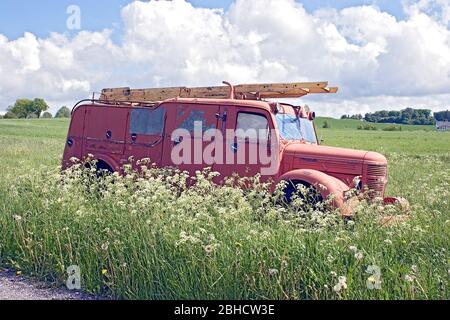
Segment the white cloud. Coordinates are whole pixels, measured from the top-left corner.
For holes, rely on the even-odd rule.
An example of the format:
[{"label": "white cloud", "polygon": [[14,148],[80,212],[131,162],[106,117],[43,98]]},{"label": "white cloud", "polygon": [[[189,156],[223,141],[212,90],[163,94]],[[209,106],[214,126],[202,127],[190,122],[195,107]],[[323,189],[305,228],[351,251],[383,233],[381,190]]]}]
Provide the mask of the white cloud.
[{"label": "white cloud", "polygon": [[351,7],[342,10],[324,9],[311,13],[306,12],[302,5],[292,0],[259,0],[253,1],[237,0],[228,10],[195,8],[184,0],[166,1],[133,2],[122,9],[122,17],[124,24],[122,43],[118,44],[111,39],[111,31],[96,32],[82,31],[74,37],[55,33],[43,40],[29,33],[16,40],[9,40],[0,34],[0,110],[19,97],[43,97],[52,103],[54,108],[89,96],[90,92],[104,87],[129,85],[133,87],[215,85],[226,79],[234,83],[253,82],[327,80],[341,89],[338,95],[325,95],[304,99],[321,114],[338,116],[344,113],[363,113],[378,108],[394,108],[408,106],[441,109],[449,106],[450,86],[450,6],[447,0],[422,0],[404,2],[406,20],[399,20],[374,6]]}]

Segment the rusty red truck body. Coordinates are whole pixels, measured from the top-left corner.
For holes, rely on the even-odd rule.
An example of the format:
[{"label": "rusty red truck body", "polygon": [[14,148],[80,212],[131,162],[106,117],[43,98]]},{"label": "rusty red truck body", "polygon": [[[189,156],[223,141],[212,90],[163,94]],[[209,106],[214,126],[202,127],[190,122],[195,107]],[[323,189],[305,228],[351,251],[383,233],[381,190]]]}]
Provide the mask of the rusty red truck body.
[{"label": "rusty red truck body", "polygon": [[[344,215],[351,215],[351,210],[346,205],[346,193],[353,189],[368,190],[377,197],[384,197],[388,175],[387,160],[383,155],[375,152],[325,146],[319,144],[313,122],[315,114],[306,108],[288,104],[265,101],[260,99],[231,98],[183,98],[177,97],[156,102],[111,101],[106,99],[81,101],[73,110],[63,158],[63,169],[71,165],[71,158],[84,159],[90,154],[98,161],[98,166],[105,170],[121,172],[122,166],[129,162],[129,158],[139,159],[148,158],[159,167],[176,167],[192,174],[207,167],[220,173],[220,177],[224,178],[235,173],[241,176],[251,176],[261,173],[262,169],[272,166],[272,170],[267,174],[260,175],[262,180],[271,180],[276,184],[282,181],[310,186],[325,186],[319,190],[323,198],[333,194],[335,206],[341,208]],[[240,137],[238,133],[230,140],[224,139],[226,130],[234,131],[252,129],[265,130],[275,133],[263,139],[250,135]],[[191,161],[182,162],[174,158],[174,149],[190,138],[192,150]],[[200,132],[217,132],[205,140],[195,135],[179,137],[173,133],[180,129],[190,132],[194,131],[196,121],[201,124]],[[219,153],[227,154],[230,161],[206,161],[198,154],[204,152],[207,148],[214,149],[213,156]],[[260,161],[258,150],[262,146],[272,157],[274,163],[267,164]],[[239,162],[237,158],[240,154],[244,154]],[[249,161],[253,155],[256,161]]]}]

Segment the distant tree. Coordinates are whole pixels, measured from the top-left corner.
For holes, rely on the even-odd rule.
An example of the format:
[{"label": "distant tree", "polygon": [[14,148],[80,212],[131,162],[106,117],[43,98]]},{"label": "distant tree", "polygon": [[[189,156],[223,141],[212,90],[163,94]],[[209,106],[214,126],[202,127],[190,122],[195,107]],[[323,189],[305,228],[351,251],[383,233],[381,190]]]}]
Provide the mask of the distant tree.
[{"label": "distant tree", "polygon": [[30,113],[27,117],[26,119],[37,119],[38,118],[36,114],[34,113]]},{"label": "distant tree", "polygon": [[64,106],[60,108],[55,115],[55,118],[70,118],[71,114],[71,113],[70,109],[65,106]]},{"label": "distant tree", "polygon": [[4,119],[16,119],[19,117],[16,114],[10,111],[9,111],[4,115]]},{"label": "distant tree", "polygon": [[32,113],[36,114],[37,118],[39,118],[42,112],[47,111],[49,108],[48,104],[46,103],[44,99],[39,98],[35,98],[33,101],[32,108]]},{"label": "distant tree", "polygon": [[0,115],[0,119],[3,119],[3,115]]},{"label": "distant tree", "polygon": [[27,118],[31,114],[35,114],[38,119],[42,112],[48,110],[49,107],[44,99],[37,98],[33,100],[25,99],[17,99],[14,105],[9,107],[7,110],[17,115],[18,118]]},{"label": "distant tree", "polygon": [[435,112],[434,115],[435,120],[438,121],[450,121],[450,111],[448,110],[445,111]]},{"label": "distant tree", "polygon": [[17,117],[18,118],[26,118],[31,111],[32,107],[32,100],[26,99],[17,99],[14,105],[15,106],[10,106],[8,109],[9,112],[14,113]]},{"label": "distant tree", "polygon": [[53,118],[52,114],[49,112],[44,112],[41,117],[47,119]]}]

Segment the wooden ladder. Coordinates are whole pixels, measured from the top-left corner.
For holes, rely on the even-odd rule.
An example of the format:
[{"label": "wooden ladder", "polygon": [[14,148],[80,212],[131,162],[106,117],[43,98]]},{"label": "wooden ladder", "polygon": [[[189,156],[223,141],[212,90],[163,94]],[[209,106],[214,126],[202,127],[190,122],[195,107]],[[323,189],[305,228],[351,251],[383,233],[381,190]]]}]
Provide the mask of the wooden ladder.
[{"label": "wooden ladder", "polygon": [[190,88],[186,87],[152,88],[140,89],[131,89],[128,87],[103,89],[101,95],[101,100],[112,101],[156,102],[174,98],[199,98],[222,99],[245,99],[254,100],[276,98],[298,98],[308,94],[325,93],[337,93],[338,87],[328,87],[328,82],[309,82],[287,83],[249,84],[244,84],[233,86],[224,81],[225,86],[201,87],[194,87]]}]

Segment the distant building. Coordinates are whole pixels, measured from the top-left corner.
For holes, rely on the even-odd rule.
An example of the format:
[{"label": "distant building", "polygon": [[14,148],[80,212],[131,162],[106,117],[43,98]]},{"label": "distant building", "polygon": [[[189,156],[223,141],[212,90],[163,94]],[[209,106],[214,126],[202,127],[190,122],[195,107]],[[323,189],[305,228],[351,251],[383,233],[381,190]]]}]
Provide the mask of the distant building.
[{"label": "distant building", "polygon": [[440,131],[450,131],[450,121],[436,121],[436,129]]}]

